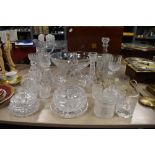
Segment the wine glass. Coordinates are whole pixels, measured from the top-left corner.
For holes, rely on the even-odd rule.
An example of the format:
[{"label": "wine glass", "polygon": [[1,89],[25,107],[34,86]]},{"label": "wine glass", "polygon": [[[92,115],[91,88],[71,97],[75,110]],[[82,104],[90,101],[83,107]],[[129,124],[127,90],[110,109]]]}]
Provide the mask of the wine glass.
[{"label": "wine glass", "polygon": [[121,55],[114,55],[110,58],[109,63],[109,65],[108,66],[110,71],[109,74],[112,75],[116,73],[121,67],[121,63],[122,57]]}]

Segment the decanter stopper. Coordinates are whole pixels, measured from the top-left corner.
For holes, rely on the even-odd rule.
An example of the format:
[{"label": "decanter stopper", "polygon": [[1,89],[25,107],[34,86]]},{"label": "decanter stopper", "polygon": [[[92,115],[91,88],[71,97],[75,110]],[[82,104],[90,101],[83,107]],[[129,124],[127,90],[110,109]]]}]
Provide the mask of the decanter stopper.
[{"label": "decanter stopper", "polygon": [[44,42],[44,38],[45,40],[44,35],[45,34],[41,34],[38,36],[38,40],[42,42]]},{"label": "decanter stopper", "polygon": [[103,52],[107,52],[106,53],[108,52],[108,48],[110,40],[110,38],[108,37],[102,37],[101,40],[102,42]]}]

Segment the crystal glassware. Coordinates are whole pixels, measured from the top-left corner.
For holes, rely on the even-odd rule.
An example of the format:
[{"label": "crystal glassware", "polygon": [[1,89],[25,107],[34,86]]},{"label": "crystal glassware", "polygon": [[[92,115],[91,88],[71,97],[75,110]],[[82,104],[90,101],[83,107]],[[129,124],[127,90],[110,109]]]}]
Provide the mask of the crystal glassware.
[{"label": "crystal glassware", "polygon": [[45,41],[46,47],[46,51],[49,52],[53,52],[53,51],[55,47],[55,36],[51,34],[47,34],[49,35],[46,35],[46,43]]},{"label": "crystal glassware", "polygon": [[45,51],[38,54],[38,62],[40,66],[40,67],[45,68],[50,67],[51,63],[51,54],[48,52]]},{"label": "crystal glassware", "polygon": [[75,53],[62,51],[61,52],[53,53],[51,55],[52,62],[56,65],[59,71],[59,73],[56,80],[58,84],[60,84],[65,83],[68,77],[71,78],[71,76],[76,77],[77,73],[78,73],[83,69],[89,65],[89,60],[88,56],[87,56],[82,53],[78,52],[73,52]]},{"label": "crystal glassware", "polygon": [[36,94],[31,92],[24,88],[18,88],[17,93],[11,98],[10,102],[9,107],[8,106],[10,112],[14,115],[16,116],[25,117],[31,115],[39,110],[40,106],[40,103],[38,99],[37,100],[37,96]]},{"label": "crystal glassware", "polygon": [[96,75],[95,68],[95,64],[97,60],[97,53],[95,52],[89,52],[90,68],[90,70],[89,75],[92,82],[92,83],[96,81],[97,80]]},{"label": "crystal glassware", "polygon": [[97,117],[106,118],[112,118],[114,116],[115,112],[115,108],[116,104],[120,102],[121,96],[120,92],[117,88],[112,85],[104,89],[100,84],[94,84],[92,88],[92,94],[94,101],[94,113]]},{"label": "crystal glassware", "polygon": [[101,40],[102,42],[103,52],[106,53],[108,52],[108,48],[110,40],[110,38],[108,37],[102,37]]},{"label": "crystal glassware", "polygon": [[46,41],[45,40],[45,38],[44,34],[39,34],[38,36],[38,40],[42,42]]},{"label": "crystal glassware", "polygon": [[102,81],[107,74],[108,74],[108,70],[110,70],[108,68],[109,62],[112,56],[113,55],[108,53],[104,53],[99,55],[98,54],[97,60],[96,71],[97,75],[97,79],[100,81]]},{"label": "crystal glassware", "polygon": [[29,52],[28,57],[30,61],[30,65],[32,66],[35,66],[37,62],[37,57],[36,53],[30,53]]},{"label": "crystal glassware", "polygon": [[60,87],[54,92],[53,96],[53,100],[51,106],[51,110],[57,115],[64,118],[71,118],[79,116],[85,113],[88,107],[87,98],[84,89],[76,85],[73,85],[73,83],[69,84],[66,84]]},{"label": "crystal glassware", "polygon": [[110,58],[109,65],[109,70],[110,70],[109,74],[113,74],[117,72],[121,67],[121,63],[122,57],[121,55],[114,55]]},{"label": "crystal glassware", "polygon": [[135,107],[138,101],[139,94],[136,90],[130,89],[122,96],[122,98],[121,102],[117,103],[116,106],[116,114],[121,117],[126,118],[132,117]]},{"label": "crystal glassware", "polygon": [[34,80],[39,82],[41,78],[41,72],[38,60],[38,55],[40,54],[36,53],[30,53],[29,52],[28,57],[30,61],[30,65],[31,63],[30,69],[28,74],[30,75],[28,76],[32,76],[30,77],[34,79]]},{"label": "crystal glassware", "polygon": [[[89,65],[89,58],[82,53],[72,52],[74,53],[64,52],[59,52],[57,53],[53,53],[52,56],[52,60],[55,65],[59,68],[61,72],[60,77],[58,80],[60,81],[59,83],[61,83],[58,87],[54,92],[54,93],[51,106],[51,111],[59,116],[66,118],[71,118],[76,117],[81,115],[87,110],[88,106],[87,99],[84,89],[79,86],[78,83],[79,79],[76,77],[79,72],[80,74],[80,71]],[[63,79],[66,81],[61,81]]]},{"label": "crystal glassware", "polygon": [[52,80],[52,74],[50,68],[44,68],[43,72],[42,73],[42,77],[39,84],[40,84],[39,90],[39,94],[40,98],[41,98],[45,99],[50,97],[51,96],[51,92]]}]

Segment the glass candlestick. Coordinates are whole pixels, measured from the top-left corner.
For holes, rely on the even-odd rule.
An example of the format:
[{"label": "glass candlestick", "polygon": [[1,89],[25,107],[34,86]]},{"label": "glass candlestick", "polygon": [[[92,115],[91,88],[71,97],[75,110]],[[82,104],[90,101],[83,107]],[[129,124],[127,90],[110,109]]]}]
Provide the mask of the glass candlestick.
[{"label": "glass candlestick", "polygon": [[89,52],[89,57],[90,65],[90,69],[89,73],[90,79],[92,83],[96,81],[97,77],[96,79],[95,67],[95,63],[97,59],[97,53],[95,52]]}]

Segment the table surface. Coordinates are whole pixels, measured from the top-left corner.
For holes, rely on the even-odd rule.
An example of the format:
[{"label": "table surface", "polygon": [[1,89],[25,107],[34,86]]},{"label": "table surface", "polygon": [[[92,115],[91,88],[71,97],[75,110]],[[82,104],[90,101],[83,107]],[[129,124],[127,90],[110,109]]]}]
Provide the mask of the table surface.
[{"label": "table surface", "polygon": [[[87,94],[88,96],[88,102],[89,106],[88,110],[85,114],[81,116],[76,118],[68,119],[61,118],[57,116],[52,113],[49,107],[52,102],[52,96],[48,99],[41,99],[40,101],[41,105],[41,109],[39,111],[32,115],[28,117],[16,117],[9,113],[8,108],[8,106],[4,107],[0,109],[0,123],[3,123],[17,125],[30,125],[34,126],[51,127],[59,127],[88,128],[104,128],[108,127],[113,128],[117,127],[124,128],[122,127],[128,128],[132,127],[145,128],[152,126],[155,127],[155,110],[152,109],[141,105],[141,104],[137,103],[136,106],[134,113],[132,118],[127,118],[127,119],[119,117],[115,115],[112,119],[107,119],[99,118],[94,115],[93,108],[93,99],[91,98],[91,94]],[[29,65],[17,65],[17,69],[19,70],[19,74],[23,75],[26,74],[29,68]],[[145,90],[146,85],[142,84],[138,84],[138,88],[144,96],[147,95],[151,96],[151,94]]]}]

